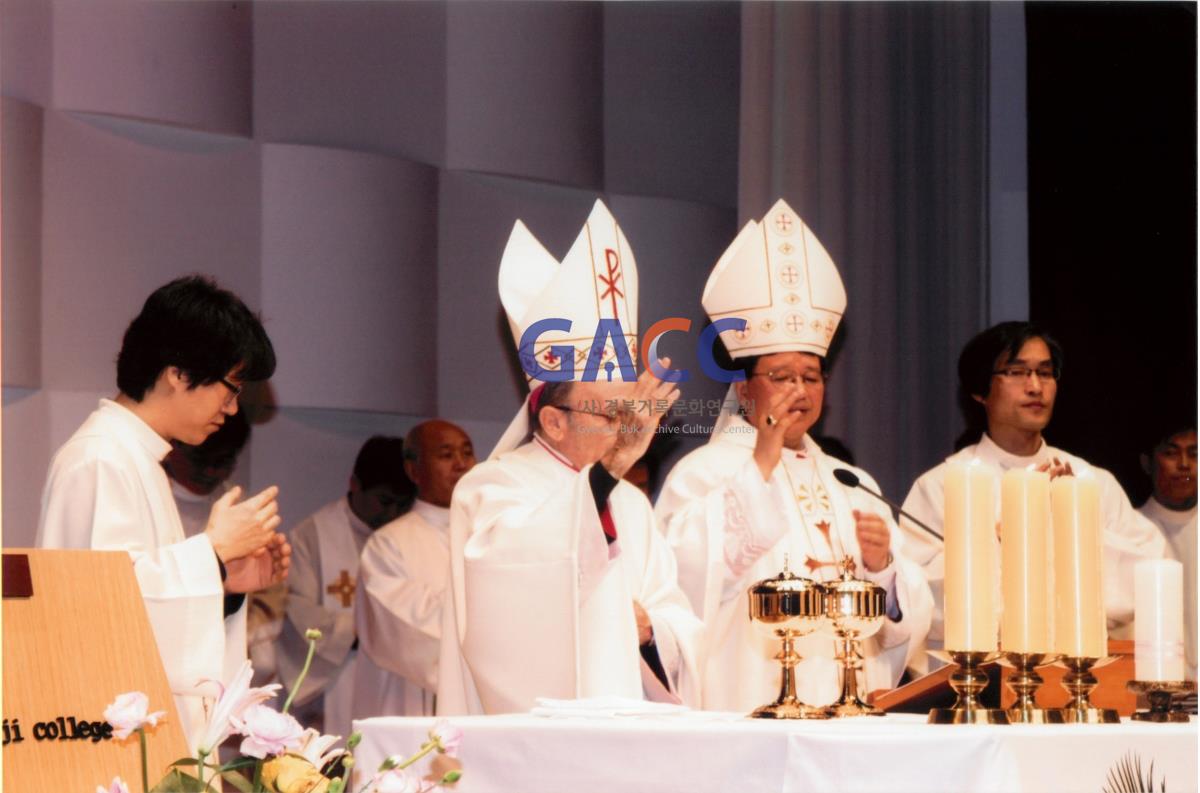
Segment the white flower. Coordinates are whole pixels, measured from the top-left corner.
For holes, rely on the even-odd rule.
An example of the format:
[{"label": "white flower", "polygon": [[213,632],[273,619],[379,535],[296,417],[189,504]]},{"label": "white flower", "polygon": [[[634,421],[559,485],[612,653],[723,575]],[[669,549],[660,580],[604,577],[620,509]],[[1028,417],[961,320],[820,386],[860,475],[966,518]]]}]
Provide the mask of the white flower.
[{"label": "white flower", "polygon": [[441,751],[452,757],[456,757],[463,738],[463,731],[443,719],[436,722],[429,731],[429,737],[438,742]]},{"label": "white flower", "polygon": [[245,709],[240,717],[234,716],[230,720],[237,731],[246,736],[239,749],[243,754],[263,759],[269,755],[279,755],[300,745],[305,731],[294,717],[261,704],[255,704]]},{"label": "white flower", "polygon": [[113,778],[110,787],[106,789],[102,786],[98,786],[96,789],[96,793],[131,793],[125,782],[118,776]]},{"label": "white flower", "polygon": [[146,694],[135,691],[121,694],[103,712],[105,720],[114,727],[113,736],[118,739],[124,739],[137,729],[146,725],[153,726],[157,724],[158,719],[166,715],[165,710],[148,714],[148,698]]},{"label": "white flower", "polygon": [[305,758],[310,764],[319,769],[323,768],[334,758],[345,751],[341,749],[328,751],[340,740],[340,736],[323,735],[313,728],[309,728],[303,731],[299,745],[293,752]]},{"label": "white flower", "polygon": [[206,754],[211,754],[234,730],[232,718],[241,718],[246,709],[273,697],[280,688],[280,684],[271,684],[257,688],[250,687],[253,670],[250,661],[246,659],[226,688],[212,679],[201,682],[215,684],[219,689],[219,695],[212,705],[202,738],[198,745],[200,750]]},{"label": "white flower", "polygon": [[375,785],[374,793],[422,793],[425,789],[418,778],[409,773],[408,769],[394,768],[386,772],[378,775],[373,780]]}]

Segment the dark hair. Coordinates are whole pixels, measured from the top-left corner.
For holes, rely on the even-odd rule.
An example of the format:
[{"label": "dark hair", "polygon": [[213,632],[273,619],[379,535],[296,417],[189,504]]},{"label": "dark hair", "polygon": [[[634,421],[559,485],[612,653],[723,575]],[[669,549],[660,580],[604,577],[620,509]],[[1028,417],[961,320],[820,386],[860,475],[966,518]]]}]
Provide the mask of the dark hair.
[{"label": "dark hair", "polygon": [[386,436],[373,436],[366,441],[359,451],[354,466],[353,473],[363,491],[379,486],[388,486],[400,493],[415,492],[415,487],[404,471],[404,443],[401,438]]},{"label": "dark hair", "polygon": [[544,383],[540,386],[542,389],[536,409],[531,410],[531,425],[533,429],[538,429],[540,425],[538,418],[542,408],[567,406],[573,381],[553,381]]},{"label": "dark hair", "polygon": [[1059,344],[1043,329],[1031,322],[1011,321],[998,324],[979,333],[968,342],[960,355],[958,365],[959,391],[958,395],[959,405],[967,424],[967,428],[956,443],[956,449],[979,441],[987,427],[986,409],[973,397],[988,397],[996,367],[1003,360],[1009,360],[1019,355],[1021,349],[1030,339],[1040,338],[1049,348],[1052,364],[1056,373],[1061,373],[1063,364],[1063,351]]},{"label": "dark hair", "polygon": [[1195,413],[1169,409],[1155,417],[1148,417],[1148,421],[1140,434],[1139,443],[1139,450],[1146,454],[1152,454],[1163,444],[1175,435],[1186,432],[1195,432],[1197,428],[1197,422]]},{"label": "dark hair", "polygon": [[190,381],[189,388],[215,383],[236,368],[238,376],[245,381],[266,380],[274,373],[276,362],[273,347],[258,317],[233,293],[218,287],[212,279],[201,276],[187,276],[172,281],[151,294],[125,333],[117,362],[117,385],[122,393],[140,402],[166,368],[176,366]]}]

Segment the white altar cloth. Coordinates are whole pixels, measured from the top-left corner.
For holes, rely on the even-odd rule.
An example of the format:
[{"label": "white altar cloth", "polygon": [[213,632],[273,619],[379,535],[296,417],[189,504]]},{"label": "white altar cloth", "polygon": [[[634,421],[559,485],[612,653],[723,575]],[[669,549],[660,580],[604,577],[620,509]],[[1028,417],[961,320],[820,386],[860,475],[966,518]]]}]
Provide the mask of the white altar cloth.
[{"label": "white altar cloth", "polygon": [[[1143,776],[1153,760],[1155,790],[1165,775],[1169,793],[1197,791],[1197,724],[1148,724],[1126,721],[1119,725],[927,725],[923,716],[897,715],[842,720],[773,722],[746,719],[737,714],[691,712],[612,717],[511,715],[450,718],[465,734],[459,755],[464,767],[457,793],[802,793],[845,792],[913,793],[1101,792],[1110,769],[1129,753],[1140,756]],[[425,739],[434,718],[377,718],[354,722],[364,738],[356,751],[357,791],[388,754],[410,755]]]}]

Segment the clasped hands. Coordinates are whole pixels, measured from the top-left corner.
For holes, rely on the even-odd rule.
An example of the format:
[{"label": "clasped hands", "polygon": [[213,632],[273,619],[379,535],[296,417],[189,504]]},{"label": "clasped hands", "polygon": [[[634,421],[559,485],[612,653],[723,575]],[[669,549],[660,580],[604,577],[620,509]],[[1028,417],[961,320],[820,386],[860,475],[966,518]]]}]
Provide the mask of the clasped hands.
[{"label": "clasped hands", "polygon": [[246,593],[260,590],[285,579],[290,565],[291,548],[282,534],[275,531],[281,522],[277,504],[278,486],[270,486],[254,496],[239,501],[243,490],[236,485],[213,504],[205,532],[226,570],[224,589],[230,593]]}]

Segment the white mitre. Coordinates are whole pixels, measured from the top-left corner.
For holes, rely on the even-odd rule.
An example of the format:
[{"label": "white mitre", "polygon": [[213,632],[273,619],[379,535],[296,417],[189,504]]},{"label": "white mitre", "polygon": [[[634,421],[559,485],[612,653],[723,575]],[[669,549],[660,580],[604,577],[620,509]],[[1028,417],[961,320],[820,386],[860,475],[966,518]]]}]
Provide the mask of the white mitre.
[{"label": "white mitre", "polygon": [[751,219],[720,258],[707,281],[701,302],[710,319],[743,318],[747,324],[743,331],[723,331],[720,336],[733,359],[791,351],[809,352],[825,357],[848,302],[838,269],[818,239],[784,200],[780,199],[759,223]]},{"label": "white mitre", "polygon": [[[569,347],[573,358],[573,381],[582,380],[600,319],[618,319],[629,355],[636,371],[638,282],[635,258],[623,233],[603,202],[597,199],[588,218],[560,266],[520,220],[516,222],[504,252],[499,271],[499,292],[528,385],[532,390],[541,384],[530,373],[536,364],[548,371],[561,371],[564,361],[554,348]],[[491,458],[518,446],[529,433],[528,398],[492,452]],[[613,343],[607,339],[599,362],[596,380],[624,380]],[[523,335],[536,322],[551,318],[571,320],[571,330],[546,330],[526,350],[520,347]]]}]

